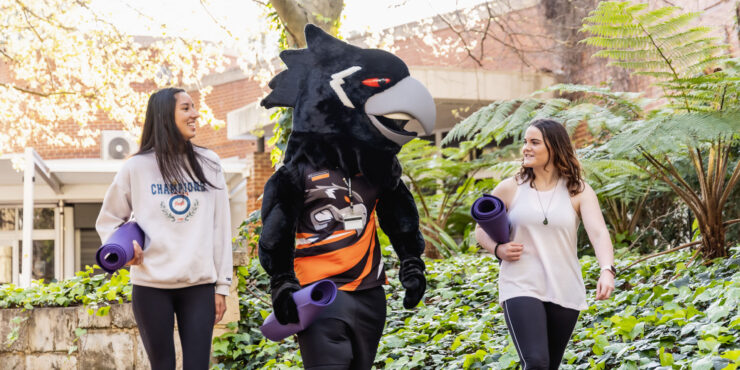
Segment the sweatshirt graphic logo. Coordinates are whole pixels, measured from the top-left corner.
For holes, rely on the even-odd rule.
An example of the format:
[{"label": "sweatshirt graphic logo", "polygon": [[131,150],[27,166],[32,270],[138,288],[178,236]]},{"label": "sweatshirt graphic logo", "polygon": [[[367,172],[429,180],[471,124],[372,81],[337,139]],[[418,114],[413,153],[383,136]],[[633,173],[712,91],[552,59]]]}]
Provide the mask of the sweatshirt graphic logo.
[{"label": "sweatshirt graphic logo", "polygon": [[160,207],[163,214],[172,222],[176,223],[187,222],[196,213],[199,204],[198,200],[191,201],[187,194],[176,194],[171,196],[168,200],[160,202]]}]

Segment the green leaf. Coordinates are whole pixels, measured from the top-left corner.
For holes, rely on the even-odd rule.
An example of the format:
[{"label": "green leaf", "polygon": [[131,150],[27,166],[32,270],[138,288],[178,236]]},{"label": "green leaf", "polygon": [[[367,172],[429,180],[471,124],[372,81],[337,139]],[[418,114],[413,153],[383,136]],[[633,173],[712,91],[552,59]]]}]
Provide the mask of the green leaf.
[{"label": "green leaf", "polygon": [[598,335],[595,339],[594,345],[593,345],[592,349],[594,353],[595,354],[599,356],[603,354],[604,354],[604,348],[609,345],[609,343],[608,338],[604,335]]},{"label": "green leaf", "polygon": [[720,357],[728,359],[734,362],[737,362],[740,357],[740,350],[731,350],[724,352]]},{"label": "green leaf", "polygon": [[103,307],[99,307],[95,313],[98,316],[104,316],[108,314],[110,309],[110,306],[101,306]]},{"label": "green leaf", "polygon": [[699,340],[698,343],[698,348],[703,351],[706,352],[712,353],[716,353],[719,348],[721,344],[718,340],[713,337],[709,337],[709,338]]},{"label": "green leaf", "polygon": [[714,364],[712,359],[711,356],[707,356],[699,359],[691,363],[691,370],[710,370],[714,368]]},{"label": "green leaf", "polygon": [[668,352],[665,352],[665,348],[664,347],[660,347],[659,353],[659,357],[661,366],[672,366],[674,363],[674,359],[672,354]]}]

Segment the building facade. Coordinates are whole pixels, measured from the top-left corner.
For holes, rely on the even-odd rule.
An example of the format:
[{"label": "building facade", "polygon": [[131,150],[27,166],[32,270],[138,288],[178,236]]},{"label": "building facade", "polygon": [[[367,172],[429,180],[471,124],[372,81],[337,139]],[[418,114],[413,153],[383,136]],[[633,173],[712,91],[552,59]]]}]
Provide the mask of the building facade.
[{"label": "building facade", "polygon": [[[135,151],[136,141],[125,136],[121,125],[101,118],[90,126],[103,132],[97,144],[85,149],[57,147],[44,143],[35,143],[32,148],[18,148],[17,153],[0,157],[0,283],[20,282],[23,240],[28,240],[34,245],[30,267],[32,279],[58,280],[73,276],[76,271],[94,263],[94,253],[101,243],[93,227],[106,190],[127,155]],[[525,39],[518,49],[506,44],[506,32],[499,33],[503,41],[482,43],[470,54],[454,50],[440,53],[422,41],[427,35],[414,33],[414,27],[400,26],[392,30],[396,39],[393,51],[409,65],[412,76],[427,86],[437,105],[437,123],[433,134],[425,139],[439,143],[446,133],[465,116],[494,101],[527,97],[533,92],[563,81],[559,77],[563,61],[553,57],[553,52],[527,52],[528,63],[523,62],[521,50],[552,50],[556,46],[554,40],[543,42]],[[236,231],[241,222],[250,212],[259,209],[263,185],[274,170],[263,143],[271,134],[274,123],[270,122],[270,113],[259,106],[259,100],[267,90],[237,67],[204,78],[203,85],[214,87],[206,100],[217,118],[226,122],[226,129],[199,128],[194,143],[213,149],[222,159],[227,178],[232,216],[232,230]],[[733,15],[737,9],[730,2],[693,0],[685,2],[689,10],[707,11],[700,23],[718,25],[718,36],[726,39],[733,53],[737,52],[737,38]],[[519,21],[509,23],[513,31],[531,34],[546,34],[548,21],[545,6],[538,0],[512,0],[505,16]],[[607,77],[605,63],[594,61],[583,73],[588,83],[597,84]],[[456,37],[458,31],[438,18],[429,32],[443,39]],[[24,235],[24,209],[33,209],[33,215],[25,218],[33,224],[32,233]],[[364,46],[362,35],[348,39],[349,43]],[[25,159],[26,164],[21,172],[13,168],[18,159]],[[61,128],[74,132],[78,129],[73,122]],[[0,68],[0,81],[7,76],[7,69]],[[199,101],[198,92],[192,92],[193,101]],[[657,6],[665,6],[659,1],[650,1]],[[474,11],[490,11],[483,6]]]}]

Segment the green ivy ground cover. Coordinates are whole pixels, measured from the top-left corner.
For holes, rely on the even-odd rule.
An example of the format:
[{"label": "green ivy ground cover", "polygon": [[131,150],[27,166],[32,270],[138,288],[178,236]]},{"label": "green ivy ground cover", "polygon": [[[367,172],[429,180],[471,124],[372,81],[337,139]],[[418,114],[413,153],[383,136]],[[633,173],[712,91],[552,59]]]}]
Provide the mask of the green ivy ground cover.
[{"label": "green ivy ground cover", "polygon": [[[591,255],[580,258],[589,291],[589,309],[582,313],[563,361],[562,369],[736,369],[740,363],[740,315],[736,307],[740,301],[740,247],[734,247],[731,257],[708,267],[697,265],[687,269],[684,262],[690,258],[688,252],[671,254],[646,261],[621,274],[617,280],[618,289],[611,300],[597,302],[593,300],[598,264]],[[387,322],[376,360],[376,368],[401,369],[417,368],[438,369],[475,369],[486,368],[513,369],[518,366],[518,357],[506,329],[502,311],[497,301],[497,285],[498,263],[488,255],[473,253],[442,260],[427,261],[429,285],[425,304],[413,310],[403,310],[401,288],[395,276],[398,266],[387,266],[390,284],[386,289],[389,305]],[[300,355],[294,337],[278,343],[266,340],[257,329],[270,310],[267,279],[255,260],[250,266],[239,268],[240,299],[242,317],[236,333],[228,333],[214,341],[214,352],[222,362],[215,367],[226,369],[249,369],[266,368],[301,369]],[[628,257],[620,262],[624,266],[630,262]]]}]

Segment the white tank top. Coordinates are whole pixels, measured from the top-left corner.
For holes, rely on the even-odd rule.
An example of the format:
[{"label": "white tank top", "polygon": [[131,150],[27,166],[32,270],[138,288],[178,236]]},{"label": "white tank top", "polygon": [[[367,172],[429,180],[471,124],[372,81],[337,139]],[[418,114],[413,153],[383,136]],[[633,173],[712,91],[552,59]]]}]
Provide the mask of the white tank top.
[{"label": "white tank top", "polygon": [[[509,210],[508,215],[512,229],[512,241],[523,244],[523,250],[519,261],[502,261],[499,276],[499,301],[503,302],[509,298],[526,296],[557,304],[566,308],[581,310],[588,308],[586,301],[586,293],[577,253],[577,230],[579,222],[577,214],[573,208],[565,181],[559,180],[555,187],[548,191],[539,192],[542,208],[538,200],[537,193],[528,182],[519,185]],[[546,211],[548,223],[544,224],[543,207]]]}]

